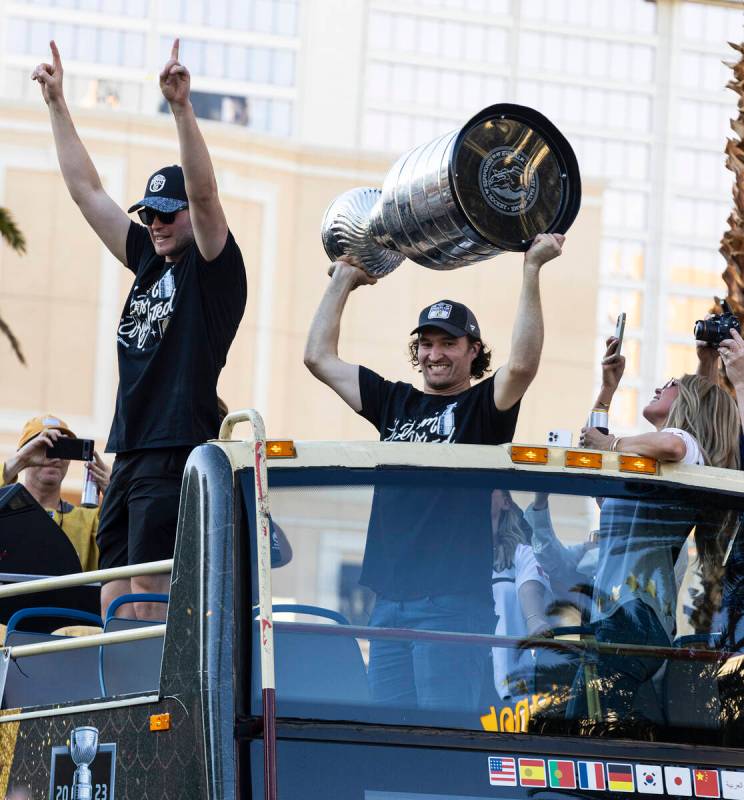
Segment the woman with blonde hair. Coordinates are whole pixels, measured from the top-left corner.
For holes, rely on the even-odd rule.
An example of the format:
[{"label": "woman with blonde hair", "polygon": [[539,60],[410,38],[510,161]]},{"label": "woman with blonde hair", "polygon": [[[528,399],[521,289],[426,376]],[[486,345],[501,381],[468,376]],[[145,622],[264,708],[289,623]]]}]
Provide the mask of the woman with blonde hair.
[{"label": "woman with blonde hair", "polygon": [[[601,503],[598,568],[594,588],[591,618],[597,641],[669,647],[676,634],[677,585],[673,565],[694,527],[700,567],[703,572],[721,557],[720,546],[728,526],[727,520],[698,519],[697,511],[661,489],[653,500],[643,501],[620,497],[604,499]],[[591,428],[582,429],[581,443],[585,447],[631,453],[667,462],[738,469],[740,464],[739,444],[740,422],[736,403],[727,391],[702,375],[684,375],[658,387],[642,414],[656,428],[655,432],[620,437]],[[631,709],[639,686],[656,672],[664,661],[658,657],[625,655],[602,656],[597,668],[606,690],[602,698],[606,710],[627,714]],[[603,362],[603,382],[596,406],[608,408],[624,371],[624,358],[616,354],[617,340],[610,338]]]}]

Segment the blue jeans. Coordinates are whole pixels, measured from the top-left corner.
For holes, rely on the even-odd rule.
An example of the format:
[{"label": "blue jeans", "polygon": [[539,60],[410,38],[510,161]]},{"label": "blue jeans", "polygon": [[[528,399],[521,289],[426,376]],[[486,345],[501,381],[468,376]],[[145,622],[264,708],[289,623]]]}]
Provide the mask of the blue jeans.
[{"label": "blue jeans", "polygon": [[[368,678],[373,702],[387,707],[468,712],[477,710],[490,648],[484,646],[409,640],[371,640]],[[429,596],[411,600],[397,601],[378,596],[370,620],[370,626],[484,634],[493,634],[495,621],[492,603],[464,594]]]}]

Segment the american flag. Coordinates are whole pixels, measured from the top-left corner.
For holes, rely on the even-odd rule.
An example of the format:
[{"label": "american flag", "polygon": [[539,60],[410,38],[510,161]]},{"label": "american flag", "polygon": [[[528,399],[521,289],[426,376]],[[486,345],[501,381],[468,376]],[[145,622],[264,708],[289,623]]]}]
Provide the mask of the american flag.
[{"label": "american flag", "polygon": [[510,757],[492,756],[488,758],[490,785],[516,786],[517,784],[515,759]]}]

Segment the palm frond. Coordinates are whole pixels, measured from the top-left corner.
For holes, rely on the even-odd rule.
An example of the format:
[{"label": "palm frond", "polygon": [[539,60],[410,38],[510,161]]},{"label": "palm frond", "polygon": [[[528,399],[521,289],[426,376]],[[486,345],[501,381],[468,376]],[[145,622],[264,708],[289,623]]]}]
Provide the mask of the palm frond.
[{"label": "palm frond", "polygon": [[0,315],[0,331],[5,335],[17,357],[22,364],[26,366],[26,361],[21,349],[20,343],[10,328]]},{"label": "palm frond", "polygon": [[26,253],[26,241],[23,234],[14,221],[8,209],[0,207],[0,238],[4,239],[13,250],[20,254]]},{"label": "palm frond", "polygon": [[729,43],[734,50],[742,56],[735,62],[724,62],[733,70],[733,78],[726,86],[737,94],[737,118],[731,120],[731,125],[734,135],[725,143],[726,167],[734,173],[733,194],[733,207],[727,223],[728,227],[721,240],[720,252],[727,264],[722,276],[728,288],[728,300],[731,307],[740,320],[744,319],[744,44]]}]

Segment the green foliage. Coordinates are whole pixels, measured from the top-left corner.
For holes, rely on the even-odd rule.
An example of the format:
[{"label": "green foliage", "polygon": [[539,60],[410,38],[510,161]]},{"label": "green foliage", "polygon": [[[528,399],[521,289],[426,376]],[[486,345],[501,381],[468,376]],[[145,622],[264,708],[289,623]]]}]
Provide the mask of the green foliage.
[{"label": "green foliage", "polygon": [[26,253],[26,243],[25,238],[13,219],[7,208],[0,207],[0,237],[15,251],[20,254]]},{"label": "green foliage", "polygon": [[[25,238],[13,219],[10,213],[6,208],[0,207],[0,236],[16,253],[23,254],[26,252],[26,243]],[[4,334],[8,340],[14,352],[21,363],[25,365],[26,362],[21,349],[19,341],[2,317],[0,315],[0,333]]]}]

